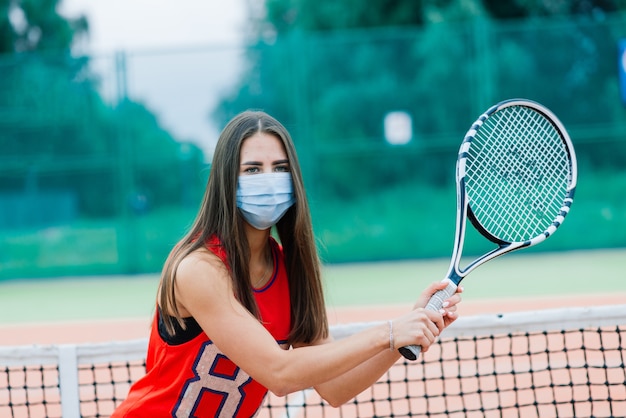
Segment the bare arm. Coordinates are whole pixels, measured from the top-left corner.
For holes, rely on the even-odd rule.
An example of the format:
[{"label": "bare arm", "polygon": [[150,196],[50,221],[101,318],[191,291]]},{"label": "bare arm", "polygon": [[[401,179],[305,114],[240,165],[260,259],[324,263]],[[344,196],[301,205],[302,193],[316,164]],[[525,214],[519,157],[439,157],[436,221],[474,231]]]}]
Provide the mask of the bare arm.
[{"label": "bare arm", "polygon": [[[281,349],[269,332],[235,299],[228,274],[222,263],[213,255],[206,252],[199,252],[187,257],[179,266],[176,287],[179,306],[182,314],[189,314],[193,316],[205,332],[222,352],[257,381],[279,396],[321,384],[341,376],[380,353],[389,352],[389,332],[386,324],[374,327],[350,337],[330,343],[289,350]],[[443,320],[440,313],[427,313],[432,319],[425,321],[424,311],[416,310],[397,321],[395,335],[397,346],[414,344],[428,347],[439,333],[439,328],[443,326]],[[436,325],[433,321],[441,323]]]},{"label": "bare arm", "polygon": [[[344,404],[375,383],[401,357],[398,351],[387,349],[346,373],[336,378],[315,387],[316,391],[328,402],[333,406],[338,406]],[[459,288],[456,294],[448,300],[448,304],[443,315],[443,326],[442,330],[456,320],[457,316],[456,311],[456,306],[461,300],[460,294],[463,288]],[[432,284],[423,292],[415,306],[417,310],[422,309],[427,303],[433,293],[446,287],[446,283],[438,282]],[[425,352],[430,345],[423,347],[422,352]],[[396,349],[400,346],[396,345]]]}]

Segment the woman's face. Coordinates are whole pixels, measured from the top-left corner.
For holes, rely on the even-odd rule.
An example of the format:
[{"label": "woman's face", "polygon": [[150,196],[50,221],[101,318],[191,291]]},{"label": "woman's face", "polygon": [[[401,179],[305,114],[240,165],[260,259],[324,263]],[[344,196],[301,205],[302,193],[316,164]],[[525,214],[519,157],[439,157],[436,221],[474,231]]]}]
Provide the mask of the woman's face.
[{"label": "woman's face", "polygon": [[239,175],[249,175],[278,172],[289,172],[290,168],[289,161],[283,145],[280,139],[273,135],[259,132],[244,140],[241,147],[240,154],[240,164]]}]

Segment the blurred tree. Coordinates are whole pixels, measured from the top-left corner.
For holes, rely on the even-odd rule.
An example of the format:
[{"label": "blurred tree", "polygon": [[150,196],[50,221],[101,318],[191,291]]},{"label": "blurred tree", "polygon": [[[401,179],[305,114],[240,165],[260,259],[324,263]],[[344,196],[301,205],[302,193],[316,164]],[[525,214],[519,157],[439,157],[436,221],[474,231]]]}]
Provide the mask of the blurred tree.
[{"label": "blurred tree", "polygon": [[[371,159],[372,153],[378,153],[377,147],[384,146],[383,121],[387,112],[400,109],[409,112],[414,118],[415,135],[421,139],[456,129],[456,123],[445,118],[432,120],[433,112],[422,112],[425,102],[433,109],[449,108],[451,113],[468,113],[466,101],[451,101],[435,89],[423,89],[425,79],[428,86],[448,85],[462,87],[471,73],[472,66],[457,67],[447,65],[452,58],[462,62],[468,59],[467,29],[454,34],[442,32],[442,26],[431,24],[446,21],[458,22],[461,29],[470,17],[485,15],[478,0],[374,0],[365,2],[357,0],[268,0],[252,24],[256,34],[248,50],[248,70],[237,87],[221,103],[213,115],[219,126],[244,108],[260,108],[266,110],[291,127],[296,141],[303,150],[304,158],[314,155],[311,146],[320,152],[342,149],[347,153],[359,153],[359,148],[368,149],[361,158],[349,159],[340,153],[324,157],[325,170],[316,174],[330,193],[344,197],[367,193],[370,187],[418,178],[441,184],[449,171],[437,158],[421,161],[398,158],[406,154],[406,150],[392,150],[387,159]],[[345,174],[359,171],[368,157],[368,172],[356,177]],[[425,146],[440,146],[432,139]]]},{"label": "blurred tree", "polygon": [[[4,150],[0,158],[0,193],[21,193],[27,180],[42,190],[73,190],[82,216],[111,216],[119,213],[127,203],[129,193],[142,193],[149,197],[151,207],[180,204],[183,178],[181,167],[180,143],[160,127],[154,115],[142,105],[124,100],[123,105],[113,108],[103,100],[98,91],[98,77],[90,71],[90,58],[72,54],[73,41],[79,36],[86,36],[89,26],[84,15],[74,19],[63,18],[57,11],[60,0],[0,0],[0,149]],[[200,150],[193,146],[186,154],[195,171],[200,172],[203,161]]]},{"label": "blurred tree", "polygon": [[562,16],[581,15],[596,16],[621,10],[626,10],[626,3],[622,0],[577,0],[563,1],[541,0],[483,0],[484,6],[491,16],[497,19],[516,19],[534,16]]},{"label": "blurred tree", "polygon": [[[247,66],[239,85],[223,98],[213,115],[219,127],[242,109],[260,107],[290,126],[304,159],[324,164],[324,170],[312,170],[313,182],[319,181],[327,191],[340,198],[369,194],[373,187],[418,179],[437,185],[450,184],[449,156],[472,117],[497,100],[512,97],[531,97],[564,115],[564,122],[582,125],[611,124],[619,116],[614,109],[614,98],[606,94],[615,82],[614,61],[606,58],[614,56],[615,40],[610,28],[602,24],[612,12],[626,9],[624,0],[583,0],[563,1],[536,0],[376,0],[365,2],[354,0],[268,0],[251,25],[255,34],[249,45]],[[383,121],[387,112],[401,109],[412,116],[414,140],[403,149],[384,148]],[[622,153],[615,153],[613,160],[618,161]],[[550,28],[543,27],[541,22],[552,23]],[[575,100],[592,96],[595,100]],[[428,155],[424,149],[436,150]]]},{"label": "blurred tree", "polygon": [[0,0],[0,53],[28,51],[35,51],[52,50],[57,51],[70,49],[75,35],[87,33],[88,29],[88,23],[85,16],[80,16],[71,20],[62,16],[57,11],[60,0]]},{"label": "blurred tree", "polygon": [[407,1],[403,0],[370,0],[366,2],[359,0],[334,1],[328,0],[315,1],[307,0],[268,0],[266,4],[267,12],[267,22],[271,24],[279,34],[284,34],[293,29],[310,30],[317,31],[388,26],[412,26],[424,24],[424,0]]},{"label": "blurred tree", "polygon": [[428,22],[453,21],[461,20],[484,13],[481,7],[481,0],[371,0],[366,2],[358,0],[345,0],[341,1],[325,0],[269,0],[265,2],[265,10],[258,11],[258,34],[266,36],[271,35],[284,35],[294,30],[309,31],[324,31],[389,27],[419,27]]}]

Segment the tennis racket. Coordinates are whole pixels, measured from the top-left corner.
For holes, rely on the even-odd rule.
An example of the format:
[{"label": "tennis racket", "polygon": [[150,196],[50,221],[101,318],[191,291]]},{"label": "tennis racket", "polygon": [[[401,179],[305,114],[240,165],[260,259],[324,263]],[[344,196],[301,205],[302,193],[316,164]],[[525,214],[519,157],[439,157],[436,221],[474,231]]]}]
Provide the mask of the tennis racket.
[{"label": "tennis racket", "polygon": [[[462,279],[479,266],[497,257],[512,251],[537,245],[553,234],[563,222],[570,209],[576,187],[577,173],[575,153],[566,129],[552,112],[538,103],[523,99],[512,99],[495,104],[476,120],[465,136],[459,151],[456,167],[457,195],[457,220],[453,252],[449,269],[443,281],[448,283],[446,288],[435,293],[427,304],[426,309],[439,310],[446,299],[453,295]],[[486,238],[496,244],[495,248],[479,257],[464,268],[459,267],[464,243],[467,220]],[[399,349],[400,353],[409,360],[416,360],[421,350],[420,346],[407,346]]]}]

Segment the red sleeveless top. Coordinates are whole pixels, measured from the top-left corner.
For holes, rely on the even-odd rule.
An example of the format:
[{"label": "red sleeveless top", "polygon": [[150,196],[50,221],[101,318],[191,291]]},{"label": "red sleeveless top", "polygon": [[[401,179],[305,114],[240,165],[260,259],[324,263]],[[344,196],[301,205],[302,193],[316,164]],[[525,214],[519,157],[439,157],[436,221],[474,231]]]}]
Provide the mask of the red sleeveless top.
[{"label": "red sleeveless top", "polygon": [[[267,389],[253,379],[225,356],[204,332],[181,344],[173,345],[163,340],[158,329],[158,309],[151,328],[146,361],[146,374],[131,386],[127,399],[113,413],[112,418],[129,417],[251,417],[256,415],[267,393]],[[274,262],[274,271],[268,283],[262,288],[253,290],[260,313],[262,324],[286,350],[290,327],[290,303],[289,290],[282,248],[270,237]],[[227,263],[223,248],[215,238],[208,243],[207,248]]]}]

